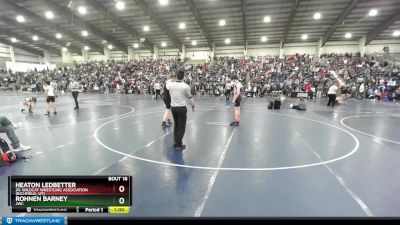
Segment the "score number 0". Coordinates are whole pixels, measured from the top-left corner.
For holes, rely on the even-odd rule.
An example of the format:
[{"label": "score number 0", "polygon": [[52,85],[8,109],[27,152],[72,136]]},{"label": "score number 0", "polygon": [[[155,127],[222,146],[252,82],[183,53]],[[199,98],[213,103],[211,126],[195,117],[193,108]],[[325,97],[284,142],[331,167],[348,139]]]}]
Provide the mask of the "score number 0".
[{"label": "score number 0", "polygon": [[[125,190],[125,188],[122,184],[118,189],[120,193],[123,193]],[[125,201],[124,197],[120,197],[122,198],[119,198],[119,204],[123,205],[125,202]]]}]

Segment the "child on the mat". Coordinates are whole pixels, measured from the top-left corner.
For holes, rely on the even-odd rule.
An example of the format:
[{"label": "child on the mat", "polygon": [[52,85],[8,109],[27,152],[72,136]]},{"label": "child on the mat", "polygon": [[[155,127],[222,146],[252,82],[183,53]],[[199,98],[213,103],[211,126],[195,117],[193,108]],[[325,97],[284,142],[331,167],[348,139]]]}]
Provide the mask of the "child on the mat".
[{"label": "child on the mat", "polygon": [[[25,112],[25,110],[28,109],[29,113],[33,113],[33,108],[37,101],[37,98],[35,97],[28,97],[30,98],[25,98],[23,103],[23,107],[25,107],[21,109],[21,112]],[[26,106],[26,109],[25,108]]]},{"label": "child on the mat", "polygon": [[297,103],[297,105],[295,105],[291,104],[290,107],[290,108],[300,110],[306,110],[306,103],[304,97],[300,97],[300,98]]}]

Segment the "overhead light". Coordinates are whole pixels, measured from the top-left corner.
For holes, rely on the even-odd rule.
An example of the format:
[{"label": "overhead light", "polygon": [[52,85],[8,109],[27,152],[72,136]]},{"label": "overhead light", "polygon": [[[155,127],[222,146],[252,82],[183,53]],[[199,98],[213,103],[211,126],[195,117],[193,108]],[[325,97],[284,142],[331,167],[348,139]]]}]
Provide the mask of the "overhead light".
[{"label": "overhead light", "polygon": [[111,49],[109,50],[113,49],[113,44],[112,46],[111,44],[107,46],[109,48],[107,49]]},{"label": "overhead light", "polygon": [[159,4],[163,6],[168,5],[169,4],[169,0],[159,0]]},{"label": "overhead light", "polygon": [[345,33],[345,38],[349,39],[353,36],[352,35],[351,33]]},{"label": "overhead light", "polygon": [[225,39],[225,43],[228,44],[232,43],[230,42],[232,41],[228,38],[229,39]]},{"label": "overhead light", "polygon": [[303,40],[304,40],[308,39],[308,35],[307,34],[303,34],[301,38]]},{"label": "overhead light", "polygon": [[397,30],[393,32],[393,36],[398,37],[400,36],[400,31],[398,30]]},{"label": "overhead light", "polygon": [[143,29],[143,31],[148,32],[150,30],[149,26],[144,26]]},{"label": "overhead light", "polygon": [[117,1],[116,3],[116,7],[118,10],[122,10],[125,9],[125,3],[122,1]]},{"label": "overhead light", "polygon": [[61,39],[62,38],[62,34],[61,33],[57,33],[56,36],[57,39]]},{"label": "overhead light", "polygon": [[88,36],[88,32],[85,30],[84,30],[81,32],[82,36],[86,36],[84,37]]},{"label": "overhead light", "polygon": [[135,49],[139,48],[139,44],[135,43],[134,42],[133,46]]},{"label": "overhead light", "polygon": [[63,47],[62,50],[63,52],[67,52],[69,50],[65,47]]},{"label": "overhead light", "polygon": [[371,16],[372,17],[377,15],[378,11],[379,10],[374,9],[371,9],[368,14],[368,16]]},{"label": "overhead light", "polygon": [[54,15],[52,11],[46,11],[45,13],[45,17],[48,19],[53,19],[54,17]]},{"label": "overhead light", "polygon": [[185,29],[186,28],[186,24],[184,23],[179,23],[179,29]]},{"label": "overhead light", "polygon": [[219,26],[225,26],[226,25],[226,21],[224,20],[220,20],[219,22]]},{"label": "overhead light", "polygon": [[166,47],[167,46],[166,42],[162,42],[161,45],[162,47]]},{"label": "overhead light", "polygon": [[321,13],[317,12],[318,13],[315,13],[313,17],[315,20],[319,20],[321,17]]},{"label": "overhead light", "polygon": [[17,22],[22,23],[26,22],[25,21],[25,20],[24,16],[20,15],[16,16],[16,18]]},{"label": "overhead light", "polygon": [[262,36],[261,39],[262,42],[266,42],[267,40],[267,36]]},{"label": "overhead light", "polygon": [[17,41],[17,39],[13,37],[12,39],[11,37],[11,42],[14,43],[18,42]]},{"label": "overhead light", "polygon": [[32,38],[32,40],[37,41],[38,40],[38,36],[34,35]]},{"label": "overhead light", "polygon": [[263,21],[265,22],[263,23],[270,23],[271,21],[271,17],[269,16],[265,16]]},{"label": "overhead light", "polygon": [[192,43],[193,46],[196,46],[197,45],[197,41],[195,40],[193,40]]},{"label": "overhead light", "polygon": [[83,15],[84,15],[88,12],[87,11],[86,7],[82,6],[79,6],[78,8],[78,12]]},{"label": "overhead light", "polygon": [[85,51],[89,51],[87,50],[91,49],[87,46],[85,46],[84,49]]}]

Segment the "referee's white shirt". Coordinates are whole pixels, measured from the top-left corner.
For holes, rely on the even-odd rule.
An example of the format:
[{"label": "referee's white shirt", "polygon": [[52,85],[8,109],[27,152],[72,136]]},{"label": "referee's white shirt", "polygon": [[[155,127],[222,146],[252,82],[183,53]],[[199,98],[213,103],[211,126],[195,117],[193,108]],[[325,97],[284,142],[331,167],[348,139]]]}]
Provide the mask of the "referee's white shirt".
[{"label": "referee's white shirt", "polygon": [[169,90],[171,98],[171,106],[174,107],[182,107],[186,106],[187,102],[187,99],[192,97],[190,86],[185,83],[182,81],[178,81],[174,82],[168,82],[166,86],[167,90]]}]

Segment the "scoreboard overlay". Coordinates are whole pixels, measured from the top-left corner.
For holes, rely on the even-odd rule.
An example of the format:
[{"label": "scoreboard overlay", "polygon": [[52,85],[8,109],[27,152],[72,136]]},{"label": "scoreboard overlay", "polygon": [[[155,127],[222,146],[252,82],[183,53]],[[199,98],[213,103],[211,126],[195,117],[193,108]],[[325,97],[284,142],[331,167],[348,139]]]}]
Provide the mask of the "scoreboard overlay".
[{"label": "scoreboard overlay", "polygon": [[12,212],[43,213],[55,212],[56,213],[128,213],[130,206],[132,206],[132,176],[8,176],[8,205],[12,208]]}]

